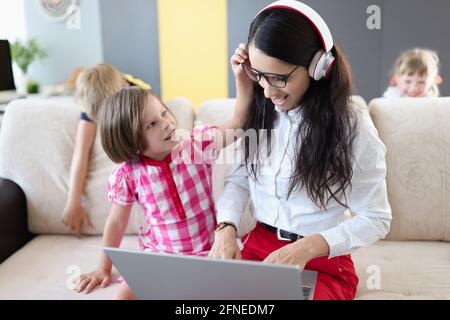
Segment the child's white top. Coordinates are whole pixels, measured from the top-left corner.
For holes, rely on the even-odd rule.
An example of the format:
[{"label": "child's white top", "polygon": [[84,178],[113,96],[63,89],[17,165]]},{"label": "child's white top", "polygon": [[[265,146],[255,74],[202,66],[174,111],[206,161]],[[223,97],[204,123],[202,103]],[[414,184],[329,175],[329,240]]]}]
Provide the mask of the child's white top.
[{"label": "child's white top", "polygon": [[[398,87],[396,86],[391,86],[387,88],[383,95],[383,98],[399,98],[403,97]],[[433,93],[430,91],[429,91],[426,96],[427,97],[431,98],[434,97]]]}]

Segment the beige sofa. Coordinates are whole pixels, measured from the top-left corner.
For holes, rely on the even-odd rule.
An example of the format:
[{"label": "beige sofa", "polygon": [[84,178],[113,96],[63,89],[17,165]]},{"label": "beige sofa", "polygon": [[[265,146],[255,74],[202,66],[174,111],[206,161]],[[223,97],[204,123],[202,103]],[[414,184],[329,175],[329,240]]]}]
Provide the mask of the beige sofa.
[{"label": "beige sofa", "polygon": [[[67,195],[69,171],[79,113],[79,107],[71,100],[22,100],[13,102],[7,109],[0,133],[0,177],[11,181],[0,181],[0,195],[5,189],[9,192],[0,205],[0,243],[10,243],[7,254],[14,253],[0,265],[0,299],[109,299],[117,287],[117,283],[105,289],[97,289],[90,295],[77,294],[70,289],[70,282],[78,273],[92,270],[97,266],[101,243],[101,234],[110,206],[106,198],[106,178],[115,166],[105,155],[101,148],[98,137],[92,152],[84,200],[84,204],[91,216],[95,229],[89,231],[90,235],[80,240],[68,235],[61,221],[61,215]],[[387,159],[388,169],[387,180],[389,197],[393,211],[393,222],[387,239],[357,251],[353,255],[360,281],[356,299],[450,299],[450,175],[450,98],[441,99],[391,100],[378,99],[371,102],[369,108],[380,136],[388,148]],[[178,118],[181,127],[189,129],[198,121],[205,123],[218,123],[230,117],[233,111],[233,99],[206,101],[195,114],[189,101],[183,97],[166,102]],[[122,247],[137,248],[136,233],[140,224],[140,209],[136,205]],[[216,198],[223,189],[223,180],[227,169],[227,165],[215,165],[213,172],[214,193]],[[240,227],[241,234],[252,227],[254,222],[247,213]],[[355,97],[355,104],[366,106],[361,98]]]}]

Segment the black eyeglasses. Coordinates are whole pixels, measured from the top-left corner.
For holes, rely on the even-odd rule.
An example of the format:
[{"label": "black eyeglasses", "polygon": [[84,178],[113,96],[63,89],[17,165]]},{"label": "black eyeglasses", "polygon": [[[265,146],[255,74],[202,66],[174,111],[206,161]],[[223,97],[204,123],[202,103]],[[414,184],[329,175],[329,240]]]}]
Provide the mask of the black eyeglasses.
[{"label": "black eyeglasses", "polygon": [[265,73],[264,73],[252,68],[248,63],[245,63],[241,64],[248,77],[252,80],[256,82],[260,81],[262,76],[271,86],[278,88],[282,88],[286,87],[287,82],[289,78],[292,74],[300,65],[297,65],[291,72],[287,74]]}]

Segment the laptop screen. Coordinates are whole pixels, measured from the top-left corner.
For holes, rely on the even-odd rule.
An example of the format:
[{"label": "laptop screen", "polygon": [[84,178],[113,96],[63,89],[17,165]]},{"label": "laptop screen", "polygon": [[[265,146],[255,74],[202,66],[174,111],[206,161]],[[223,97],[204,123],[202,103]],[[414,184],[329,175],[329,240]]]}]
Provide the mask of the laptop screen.
[{"label": "laptop screen", "polygon": [[6,40],[0,40],[0,71],[1,69],[0,76],[0,91],[7,90],[15,90],[16,88],[14,83],[14,79],[12,69],[12,64],[10,48],[9,42]]}]

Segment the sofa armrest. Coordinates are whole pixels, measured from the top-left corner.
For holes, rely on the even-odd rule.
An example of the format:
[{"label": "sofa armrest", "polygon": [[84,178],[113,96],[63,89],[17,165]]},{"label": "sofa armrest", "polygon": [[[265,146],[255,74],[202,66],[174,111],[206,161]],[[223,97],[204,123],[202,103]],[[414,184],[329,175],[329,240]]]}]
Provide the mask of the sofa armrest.
[{"label": "sofa armrest", "polygon": [[7,258],[23,246],[34,237],[28,230],[27,213],[26,199],[22,190],[18,185],[11,181],[0,178],[0,264]]}]

